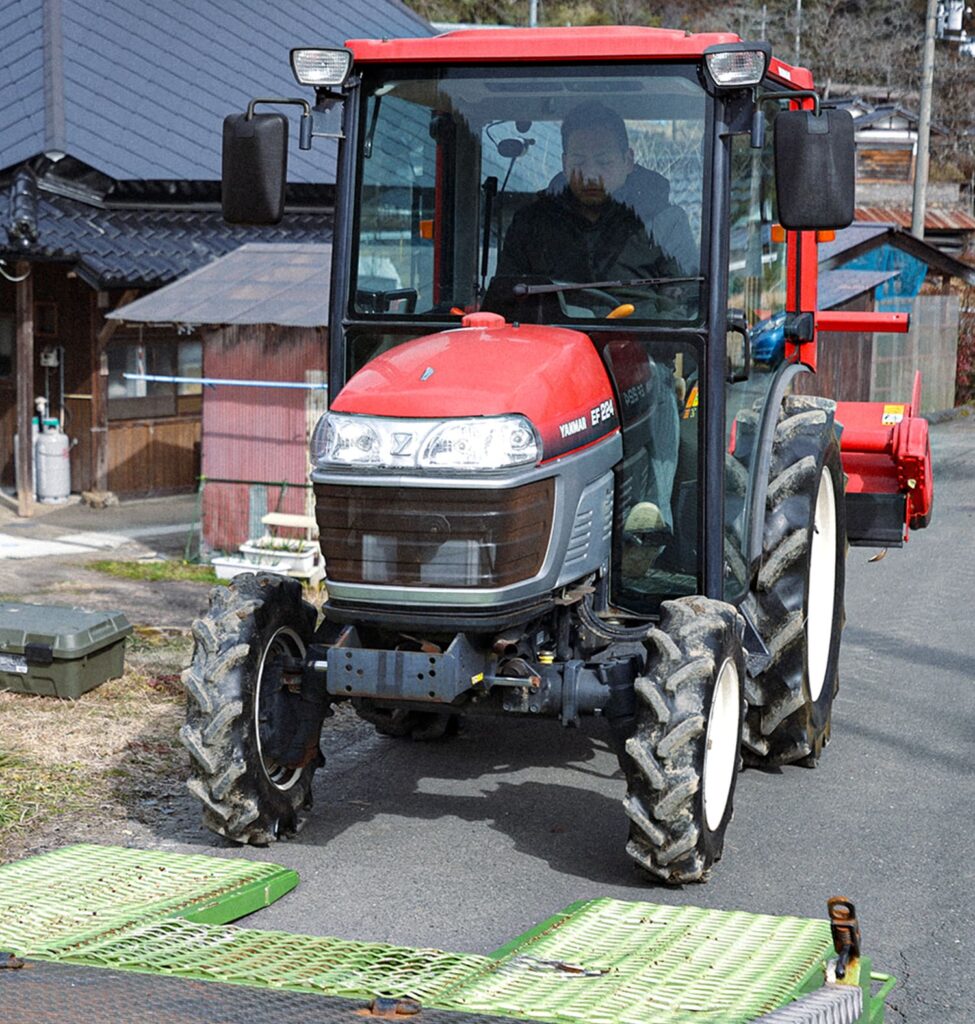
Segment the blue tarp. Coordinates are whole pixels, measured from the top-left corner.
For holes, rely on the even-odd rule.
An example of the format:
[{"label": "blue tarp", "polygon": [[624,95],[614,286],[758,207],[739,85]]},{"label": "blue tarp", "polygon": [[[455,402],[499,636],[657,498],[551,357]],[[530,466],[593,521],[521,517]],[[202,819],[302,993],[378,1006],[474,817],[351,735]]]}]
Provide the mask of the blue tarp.
[{"label": "blue tarp", "polygon": [[886,312],[911,312],[914,300],[923,284],[928,267],[923,261],[901,250],[889,245],[883,245],[842,265],[844,270],[859,270],[883,272],[892,272],[896,274],[875,288],[875,310]]}]

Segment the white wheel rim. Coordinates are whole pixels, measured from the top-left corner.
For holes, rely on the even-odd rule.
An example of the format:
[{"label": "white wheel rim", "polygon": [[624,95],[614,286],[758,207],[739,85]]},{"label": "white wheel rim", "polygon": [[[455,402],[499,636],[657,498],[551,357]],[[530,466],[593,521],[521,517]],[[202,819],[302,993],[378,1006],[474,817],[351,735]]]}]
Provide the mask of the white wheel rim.
[{"label": "white wheel rim", "polygon": [[291,769],[273,764],[268,764],[264,756],[261,740],[261,723],[259,718],[261,699],[261,689],[264,677],[265,664],[270,653],[276,649],[281,653],[281,648],[290,648],[289,653],[296,654],[303,660],[305,656],[305,647],[300,637],[291,628],[281,627],[274,633],[265,647],[260,661],[255,689],[253,710],[254,726],[258,756],[261,768],[269,782],[278,790],[287,791],[297,783],[302,773],[302,769]]},{"label": "white wheel rim", "polygon": [[722,665],[717,678],[707,727],[705,752],[702,779],[704,815],[707,827],[712,832],[719,828],[725,814],[736,769],[740,726],[740,680],[736,663],[729,657]]},{"label": "white wheel rim", "polygon": [[837,536],[835,495],[831,473],[824,467],[817,495],[809,564],[809,579],[806,614],[806,641],[809,694],[812,701],[818,700],[825,684],[832,641],[835,595]]}]

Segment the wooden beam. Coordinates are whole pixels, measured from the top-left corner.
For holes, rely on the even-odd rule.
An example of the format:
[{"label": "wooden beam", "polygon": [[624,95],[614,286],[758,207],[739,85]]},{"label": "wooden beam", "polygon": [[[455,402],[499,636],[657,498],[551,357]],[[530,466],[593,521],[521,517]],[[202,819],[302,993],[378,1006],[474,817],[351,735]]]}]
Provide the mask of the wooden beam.
[{"label": "wooden beam", "polygon": [[[97,341],[99,346],[104,347],[118,329],[122,325],[123,321],[117,320],[106,320],[97,335]],[[128,289],[123,294],[113,311],[117,310],[133,302],[138,296],[138,290],[134,289]]]},{"label": "wooden beam", "polygon": [[35,495],[34,482],[34,460],[32,423],[34,410],[34,376],[33,291],[32,264],[26,261],[18,261],[16,265],[16,276],[21,279],[16,283],[15,304],[16,328],[16,395],[17,453],[16,482],[18,515],[24,517],[33,516]]}]

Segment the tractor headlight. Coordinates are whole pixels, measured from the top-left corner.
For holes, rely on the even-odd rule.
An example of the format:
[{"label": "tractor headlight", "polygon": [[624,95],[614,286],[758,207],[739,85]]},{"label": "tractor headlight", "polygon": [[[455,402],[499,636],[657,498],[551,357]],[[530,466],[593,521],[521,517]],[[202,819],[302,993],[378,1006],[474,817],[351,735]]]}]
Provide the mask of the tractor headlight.
[{"label": "tractor headlight", "polygon": [[474,417],[440,420],[359,416],[329,412],[318,421],[311,440],[311,460],[316,468],[343,466],[369,468],[465,470],[494,470],[537,463],[542,455],[541,441],[531,423],[524,415],[514,414],[491,417]]}]

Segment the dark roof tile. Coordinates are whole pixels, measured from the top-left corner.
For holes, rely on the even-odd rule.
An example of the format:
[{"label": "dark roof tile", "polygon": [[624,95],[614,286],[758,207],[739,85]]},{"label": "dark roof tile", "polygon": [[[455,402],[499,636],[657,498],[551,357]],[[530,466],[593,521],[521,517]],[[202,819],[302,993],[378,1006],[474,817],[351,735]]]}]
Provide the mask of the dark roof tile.
[{"label": "dark roof tile", "polygon": [[[287,213],[280,225],[269,227],[244,227],[225,224],[219,211],[168,209],[101,209],[64,197],[41,193],[37,200],[37,243],[23,250],[4,239],[0,243],[0,257],[73,263],[80,277],[97,289],[162,286],[232,251],[247,242],[323,242],[331,239],[331,216],[327,213]],[[8,194],[0,190],[0,210],[10,204]]]}]

